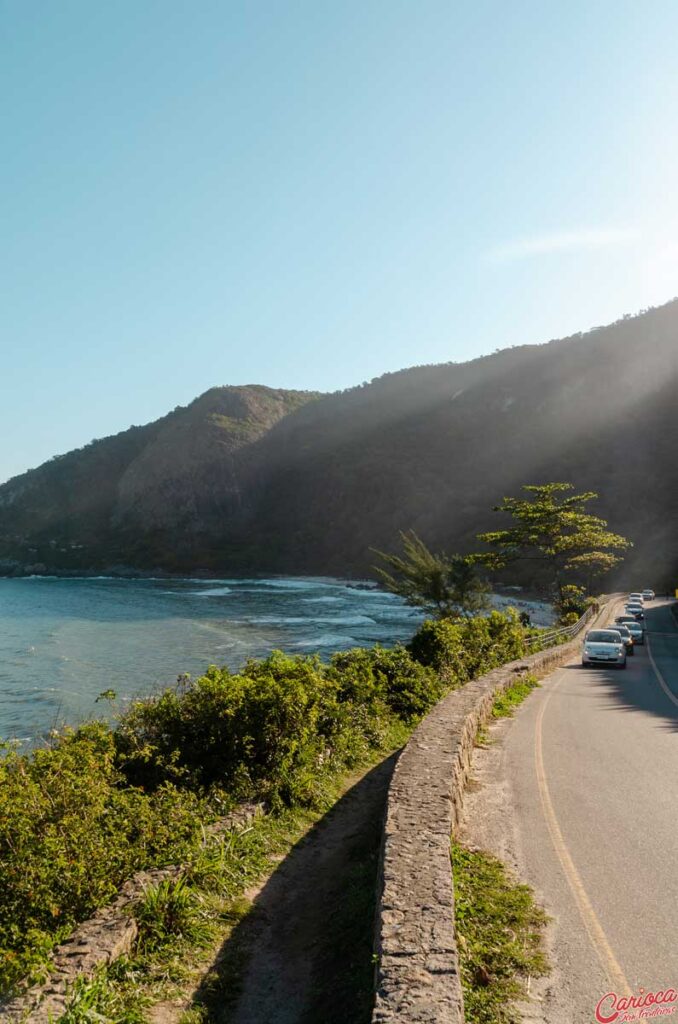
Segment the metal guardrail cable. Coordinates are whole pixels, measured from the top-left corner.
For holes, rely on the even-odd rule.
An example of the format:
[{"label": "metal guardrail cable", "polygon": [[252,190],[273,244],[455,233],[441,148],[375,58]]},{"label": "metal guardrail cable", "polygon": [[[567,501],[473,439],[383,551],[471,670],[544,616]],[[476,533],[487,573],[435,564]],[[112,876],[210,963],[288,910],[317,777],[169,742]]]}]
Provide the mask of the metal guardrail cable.
[{"label": "metal guardrail cable", "polygon": [[542,634],[537,635],[527,640],[525,644],[529,647],[537,645],[541,646],[550,644],[559,639],[565,637],[572,638],[579,634],[590,620],[599,610],[599,606],[591,606],[580,618],[577,622],[568,627]]}]

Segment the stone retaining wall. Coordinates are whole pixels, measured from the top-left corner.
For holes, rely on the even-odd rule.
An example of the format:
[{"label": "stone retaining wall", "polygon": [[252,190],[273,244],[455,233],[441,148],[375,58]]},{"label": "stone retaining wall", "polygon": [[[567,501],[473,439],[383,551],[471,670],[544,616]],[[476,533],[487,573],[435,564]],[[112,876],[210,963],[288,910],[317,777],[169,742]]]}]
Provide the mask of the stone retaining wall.
[{"label": "stone retaining wall", "polygon": [[387,798],[376,920],[376,995],[371,1024],[464,1024],[464,1013],[454,921],[454,894],[450,855],[450,839],[461,818],[462,805],[478,729],[489,719],[495,696],[515,681],[517,674],[529,673],[542,677],[578,655],[581,641],[576,639],[567,644],[534,654],[495,670],[446,696],[420,723],[397,762]]}]

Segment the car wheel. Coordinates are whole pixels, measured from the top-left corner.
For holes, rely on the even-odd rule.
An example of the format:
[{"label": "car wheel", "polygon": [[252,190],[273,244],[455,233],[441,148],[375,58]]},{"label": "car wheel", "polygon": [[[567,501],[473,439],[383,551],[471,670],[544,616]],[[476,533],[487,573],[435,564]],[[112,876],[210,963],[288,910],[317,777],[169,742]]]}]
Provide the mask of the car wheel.
[{"label": "car wheel", "polygon": [[626,669],[627,665],[626,660],[625,661],[621,663],[618,667],[622,670]]}]

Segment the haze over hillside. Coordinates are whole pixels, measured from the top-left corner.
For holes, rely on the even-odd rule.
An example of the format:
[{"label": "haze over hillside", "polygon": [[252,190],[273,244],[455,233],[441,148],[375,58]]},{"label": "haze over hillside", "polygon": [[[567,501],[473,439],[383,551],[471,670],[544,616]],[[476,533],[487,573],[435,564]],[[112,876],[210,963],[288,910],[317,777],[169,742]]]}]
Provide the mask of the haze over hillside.
[{"label": "haze over hillside", "polygon": [[177,572],[365,574],[374,560],[369,547],[394,548],[399,530],[414,527],[434,549],[474,550],[476,533],[499,524],[490,506],[525,483],[564,479],[601,494],[598,511],[635,543],[622,576],[669,584],[678,570],[678,545],[673,512],[678,495],[678,300],[607,327],[544,345],[513,348],[467,363],[414,368],[385,376],[353,390],[322,396],[256,386],[215,388],[157,421],[87,445],[0,486],[0,555],[5,571],[102,570],[116,566]]}]

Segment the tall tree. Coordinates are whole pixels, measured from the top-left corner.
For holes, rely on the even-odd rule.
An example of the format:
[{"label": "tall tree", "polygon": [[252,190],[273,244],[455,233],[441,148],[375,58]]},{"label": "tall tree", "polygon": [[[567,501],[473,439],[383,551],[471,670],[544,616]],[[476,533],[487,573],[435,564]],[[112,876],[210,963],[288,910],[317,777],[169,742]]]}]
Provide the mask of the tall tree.
[{"label": "tall tree", "polygon": [[490,603],[488,598],[489,586],[479,578],[473,561],[460,555],[433,554],[413,530],[400,534],[403,547],[402,556],[374,550],[388,568],[374,566],[375,570],[388,590],[401,596],[412,606],[421,607],[441,618],[459,618],[468,617],[487,609]]},{"label": "tall tree", "polygon": [[606,521],[588,512],[586,506],[599,496],[594,492],[570,494],[574,485],[567,483],[549,483],[541,485],[527,485],[522,488],[530,497],[520,498],[507,497],[493,510],[511,515],[516,523],[512,527],[479,535],[478,539],[489,545],[494,550],[474,557],[490,568],[499,569],[514,561],[525,559],[538,561],[546,567],[556,600],[562,604],[564,599],[564,588],[570,584],[572,578],[589,580],[610,570],[621,561],[623,551],[632,545],[629,540],[608,530]]}]

